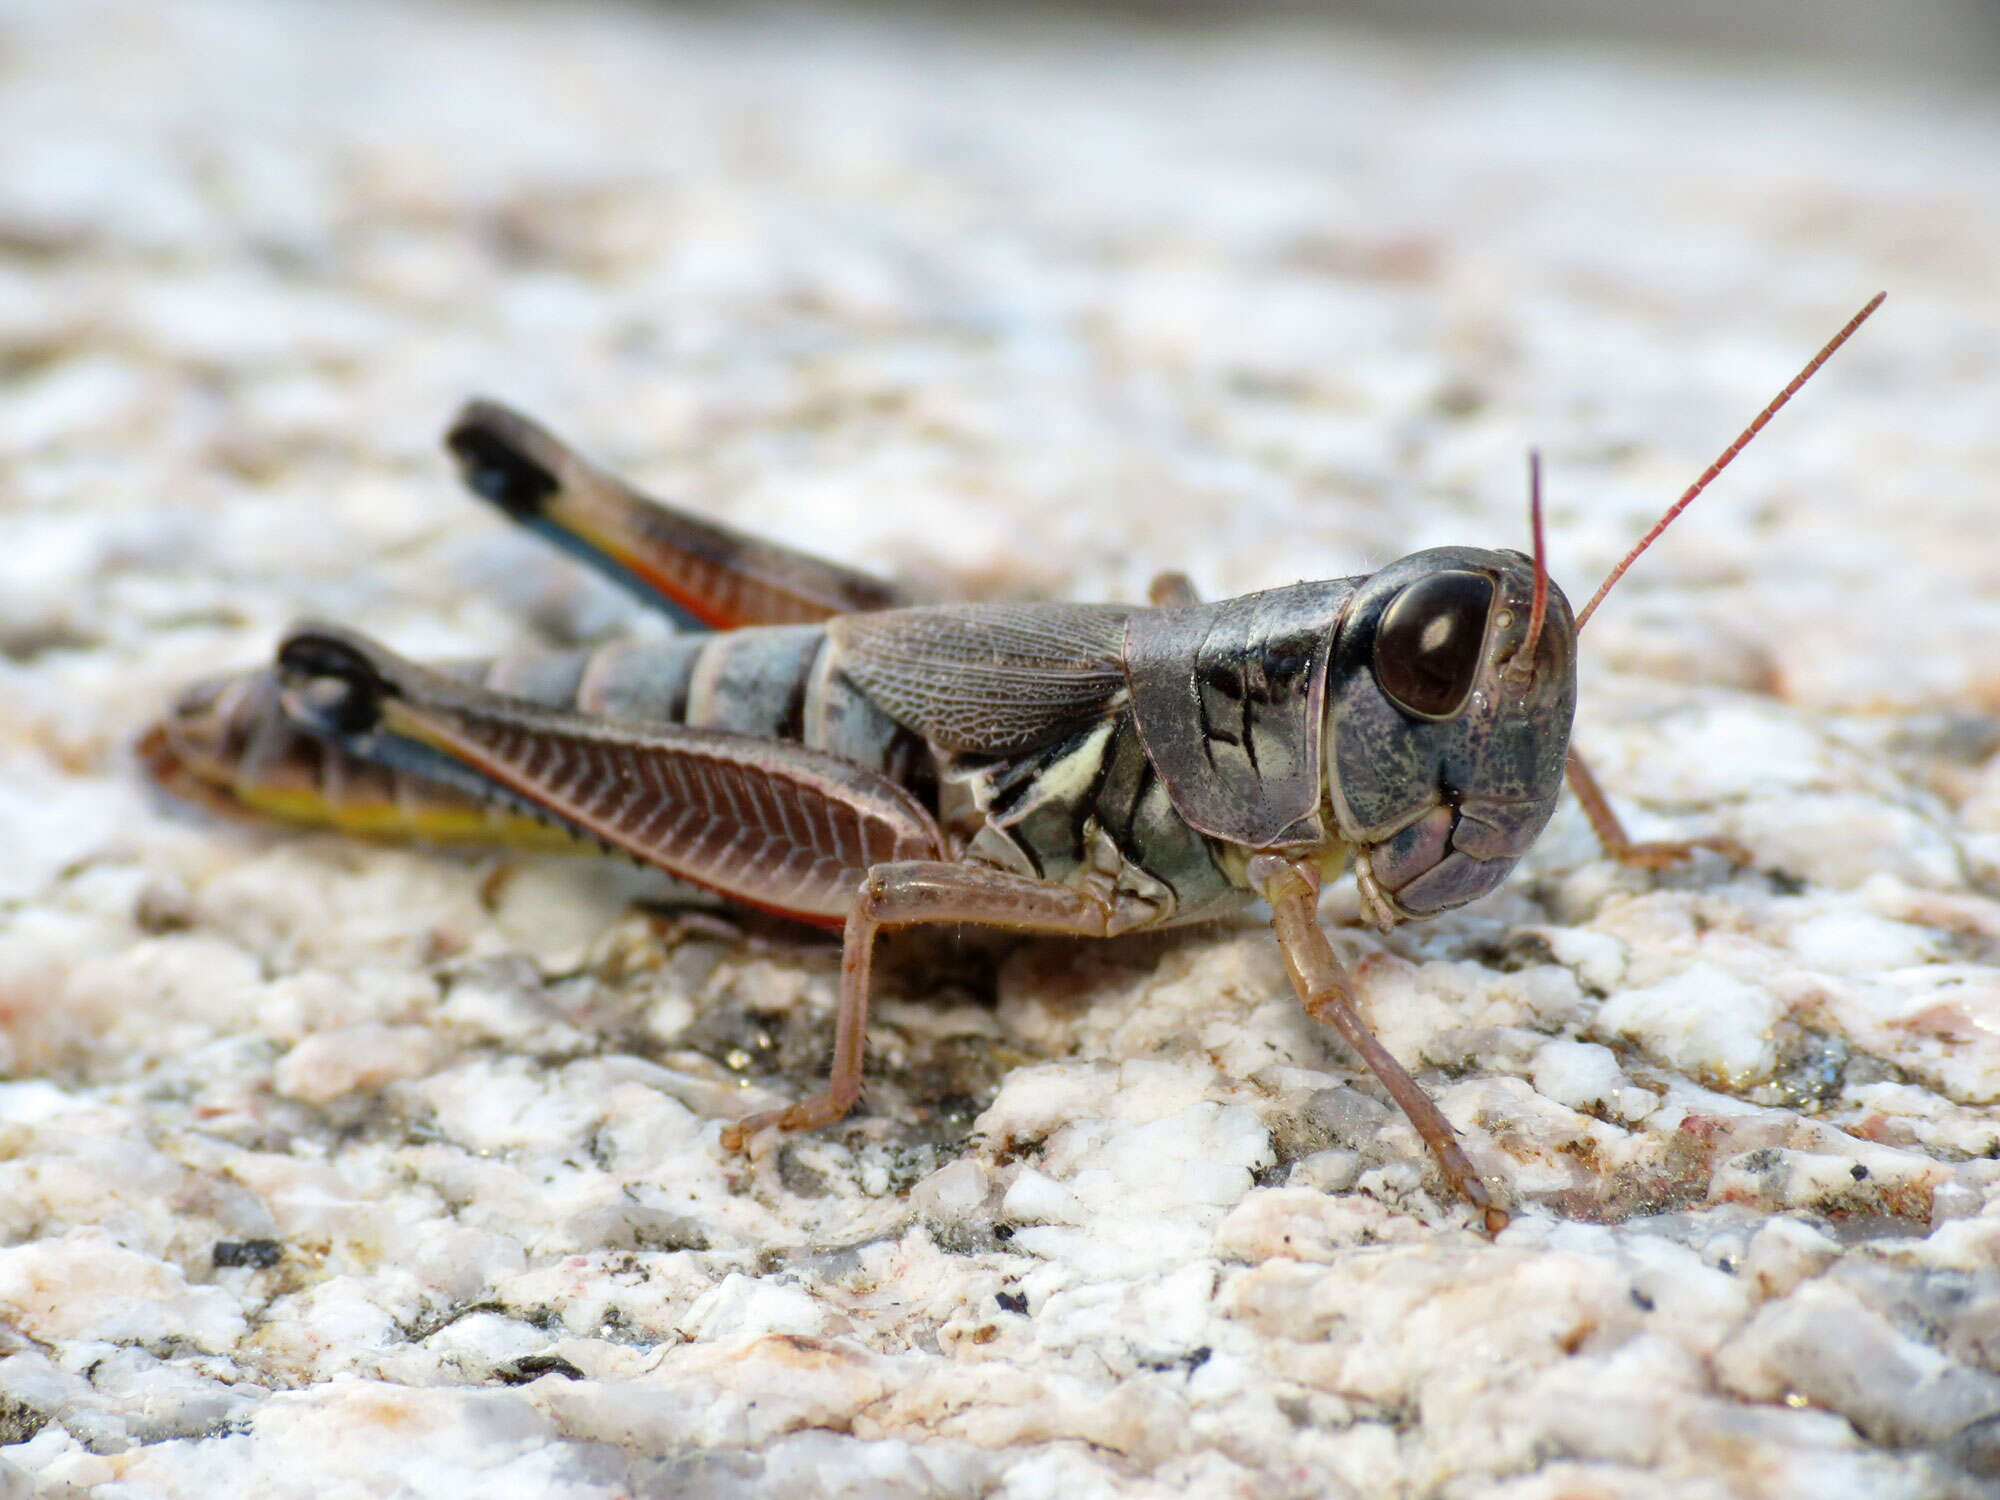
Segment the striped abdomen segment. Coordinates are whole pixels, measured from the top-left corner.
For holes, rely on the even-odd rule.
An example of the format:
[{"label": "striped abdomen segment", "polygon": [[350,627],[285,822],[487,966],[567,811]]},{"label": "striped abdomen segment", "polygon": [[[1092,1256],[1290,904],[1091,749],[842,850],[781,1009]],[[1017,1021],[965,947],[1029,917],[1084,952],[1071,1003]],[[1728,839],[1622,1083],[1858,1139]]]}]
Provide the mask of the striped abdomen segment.
[{"label": "striped abdomen segment", "polygon": [[301,627],[280,648],[278,673],[286,713],[369,759],[470,774],[641,860],[741,902],[831,925],[844,920],[865,870],[884,861],[941,858],[944,846],[931,813],[909,792],[886,777],[814,748],[725,730],[612,719],[526,704],[404,661],[362,636],[325,627]]},{"label": "striped abdomen segment", "polygon": [[[261,669],[193,684],[140,743],[139,752],[157,782],[178,796],[221,810],[372,837],[551,848],[594,847],[504,789],[442,767],[383,764],[298,726],[283,713],[273,672]],[[520,654],[491,662],[454,664],[440,670],[453,678],[534,704],[619,720],[717,729],[812,746],[910,787],[928,802],[935,774],[925,743],[882,713],[839,672],[823,631],[808,625],[679,637],[653,645],[616,645],[593,651]]]},{"label": "striped abdomen segment", "polygon": [[617,644],[586,654],[557,657],[522,657],[495,663],[483,676],[491,690],[608,719],[722,730],[815,748],[884,775],[928,797],[934,773],[926,741],[891,718],[839,668],[844,655],[822,626],[755,627],[713,634],[690,634],[651,644]]},{"label": "striped abdomen segment", "polygon": [[294,724],[282,710],[275,673],[265,668],[200,681],[183,690],[167,713],[140,738],[135,751],[155,782],[174,796],[221,813],[329,829],[360,837],[584,851],[595,844],[506,798],[469,791],[427,775],[365,759]]}]

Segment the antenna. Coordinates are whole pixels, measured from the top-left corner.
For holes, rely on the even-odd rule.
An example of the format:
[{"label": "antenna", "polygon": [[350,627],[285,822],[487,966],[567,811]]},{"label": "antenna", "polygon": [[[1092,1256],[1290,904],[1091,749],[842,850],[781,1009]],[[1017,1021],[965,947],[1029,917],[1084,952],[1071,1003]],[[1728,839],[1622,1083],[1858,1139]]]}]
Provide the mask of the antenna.
[{"label": "antenna", "polygon": [[1531,527],[1533,539],[1534,589],[1528,627],[1523,643],[1506,669],[1507,675],[1518,680],[1532,677],[1535,653],[1545,620],[1549,583],[1546,565],[1541,487],[1541,456],[1538,449],[1531,449],[1528,453]]},{"label": "antenna", "polygon": [[1883,302],[1887,294],[1878,292],[1819,352],[1647,532],[1612,571],[1576,617],[1576,629],[1580,632],[1605,596],[1631,566],[1697,496],[1715,479],[1782,407]]}]

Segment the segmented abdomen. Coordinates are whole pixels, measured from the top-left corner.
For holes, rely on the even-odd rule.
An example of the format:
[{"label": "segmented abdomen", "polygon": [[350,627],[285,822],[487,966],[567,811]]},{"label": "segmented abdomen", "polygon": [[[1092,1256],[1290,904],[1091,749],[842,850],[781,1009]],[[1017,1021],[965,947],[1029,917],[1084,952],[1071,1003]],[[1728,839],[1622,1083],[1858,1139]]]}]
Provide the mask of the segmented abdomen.
[{"label": "segmented abdomen", "polygon": [[[487,662],[449,664],[444,670],[497,692],[598,717],[719,729],[807,744],[883,774],[935,806],[935,769],[925,741],[885,715],[837,669],[837,652],[820,626],[781,626],[682,636],[654,644],[621,643],[593,650],[518,654]],[[335,829],[363,836],[556,848],[588,846],[497,788],[479,797],[426,776],[376,765],[298,728],[285,715],[269,668],[195,683],[139,744],[139,753],[158,782],[177,795],[225,811]]]}]

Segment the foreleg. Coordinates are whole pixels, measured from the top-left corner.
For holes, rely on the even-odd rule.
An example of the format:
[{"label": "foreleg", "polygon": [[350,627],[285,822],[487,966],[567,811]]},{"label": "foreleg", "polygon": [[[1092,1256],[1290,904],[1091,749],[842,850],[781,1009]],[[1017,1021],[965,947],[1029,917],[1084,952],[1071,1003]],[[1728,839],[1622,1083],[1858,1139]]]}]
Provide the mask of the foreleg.
[{"label": "foreleg", "polygon": [[1424,1140],[1452,1185],[1483,1214],[1488,1233],[1496,1234],[1508,1224],[1509,1216],[1487,1188],[1458,1143],[1454,1129],[1425,1091],[1380,1043],[1352,1006],[1352,982],[1318,923],[1319,877],[1314,866],[1269,854],[1253,857],[1249,869],[1251,883],[1271,906],[1272,922],[1293,984],[1309,1016],[1317,1022],[1332,1026],[1366,1063]]}]

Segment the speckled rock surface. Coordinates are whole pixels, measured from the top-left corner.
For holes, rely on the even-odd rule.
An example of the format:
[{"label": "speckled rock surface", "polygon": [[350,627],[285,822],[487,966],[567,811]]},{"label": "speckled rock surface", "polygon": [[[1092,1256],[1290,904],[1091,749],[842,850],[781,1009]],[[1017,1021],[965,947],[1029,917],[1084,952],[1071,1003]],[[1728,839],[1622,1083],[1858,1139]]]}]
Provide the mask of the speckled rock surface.
[{"label": "speckled rock surface", "polygon": [[[1574,56],[1420,53],[1333,31],[1100,29],[1055,21],[507,6],[11,4],[0,21],[0,1489],[121,1495],[952,1496],[1936,1497],[2000,1487],[2000,283],[2000,115],[1990,103]],[[1351,889],[1325,904],[1376,1028],[1429,1085],[1520,1216],[1488,1244],[1364,1073],[1301,1016],[1257,924],[1106,944],[900,943],[887,956],[866,1111],[755,1164],[718,1152],[721,1121],[813,1087],[829,1038],[830,953],[633,905],[645,881],[608,865],[437,856],[222,826],[149,799],[128,745],[179,681],[258,658],[296,615],[356,620],[413,654],[466,654],[631,628],[629,607],[456,494],[435,435],[467,392],[510,398],[654,489],[845,559],[964,593],[1133,598],[1165,566],[1217,593],[1353,572],[1437,543],[1522,544],[1524,448],[1545,448],[1554,572],[1579,596],[1831,330],[1879,286],[1886,310],[1633,576],[1586,635],[1578,740],[1641,837],[1732,836],[1756,856],[1649,876],[1609,865],[1567,805],[1521,873],[1482,905],[1384,939],[1357,927]]]}]

